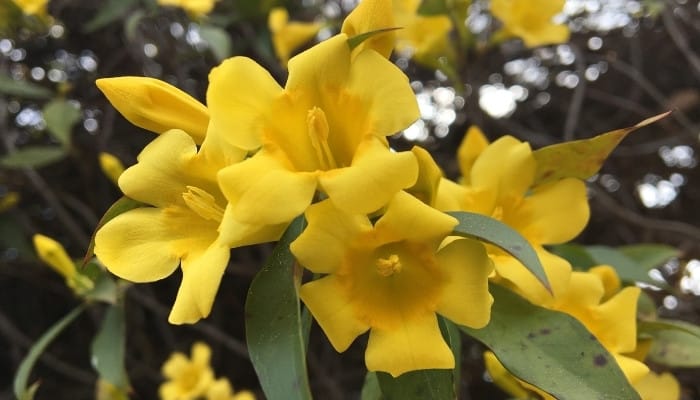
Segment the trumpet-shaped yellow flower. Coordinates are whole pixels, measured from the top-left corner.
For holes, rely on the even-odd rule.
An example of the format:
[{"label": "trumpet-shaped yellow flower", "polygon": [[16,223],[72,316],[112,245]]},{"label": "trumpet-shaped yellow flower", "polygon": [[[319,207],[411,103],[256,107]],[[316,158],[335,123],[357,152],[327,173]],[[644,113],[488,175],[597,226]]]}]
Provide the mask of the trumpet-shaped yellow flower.
[{"label": "trumpet-shaped yellow flower", "polygon": [[681,392],[680,385],[676,378],[670,373],[657,374],[652,371],[643,378],[634,384],[634,387],[640,395],[643,400],[679,400],[681,397]]},{"label": "trumpet-shaped yellow flower", "polygon": [[162,384],[159,388],[159,395],[161,400],[194,400],[205,396],[207,392],[214,382],[214,373],[210,365],[211,349],[205,343],[197,342],[192,346],[190,359],[185,354],[178,352],[173,353],[163,365],[161,370],[167,381]]},{"label": "trumpet-shaped yellow flower", "polygon": [[13,0],[14,3],[21,9],[24,14],[29,15],[35,15],[42,16],[47,14],[47,10],[48,0]]},{"label": "trumpet-shaped yellow flower", "polygon": [[157,0],[157,3],[162,6],[170,6],[182,8],[193,18],[200,18],[210,13],[219,0]]},{"label": "trumpet-shaped yellow flower", "polygon": [[295,50],[312,39],[318,32],[323,27],[323,23],[290,22],[288,13],[286,9],[281,7],[276,7],[271,10],[268,16],[268,27],[272,35],[272,41],[275,52],[281,63],[286,66],[291,55]]},{"label": "trumpet-shaped yellow flower", "polygon": [[116,109],[130,122],[135,125],[158,134],[174,129],[180,129],[191,135],[199,145],[203,142],[209,121],[209,116],[207,108],[197,100],[181,90],[165,82],[153,78],[125,76],[121,77],[105,78],[96,80],[96,84]]},{"label": "trumpet-shaped yellow flower", "polygon": [[246,149],[262,148],[253,156],[240,163],[228,167],[219,173],[220,186],[230,203],[234,204],[232,212],[235,218],[246,223],[285,224],[305,211],[318,189],[338,207],[351,212],[368,213],[382,208],[396,192],[415,183],[418,172],[417,161],[411,152],[391,152],[384,138],[406,127],[419,116],[416,100],[406,76],[386,59],[372,49],[366,49],[352,57],[345,35],[341,34],[319,44],[290,60],[288,82],[283,90],[260,65],[244,57],[233,57],[212,71],[207,99],[211,117],[208,134],[233,131],[239,135],[229,137],[233,145]]},{"label": "trumpet-shaped yellow flower", "polygon": [[456,219],[440,212],[404,192],[399,192],[390,202],[385,212],[374,224],[364,215],[346,213],[336,208],[327,200],[313,205],[305,212],[309,226],[291,245],[291,250],[303,266],[314,272],[328,275],[301,286],[300,296],[338,352],[345,351],[357,336],[369,330],[370,334],[365,357],[367,368],[372,371],[385,371],[394,376],[413,370],[436,368],[453,368],[456,361],[440,333],[436,313],[462,325],[479,328],[489,323],[492,300],[487,283],[492,266],[480,242],[460,238],[439,249],[441,243],[457,223]]},{"label": "trumpet-shaped yellow flower", "polygon": [[75,264],[68,255],[63,246],[58,242],[46,236],[39,234],[35,234],[33,238],[34,247],[40,259],[47,264],[64,278],[67,285],[77,294],[81,294],[93,288],[94,284],[87,276],[80,274],[76,268]]},{"label": "trumpet-shaped yellow flower", "polygon": [[453,57],[452,50],[450,46],[449,34],[452,29],[452,23],[447,15],[438,15],[424,16],[417,13],[421,0],[393,0],[395,24],[402,28],[397,31],[396,48],[398,53],[412,58],[417,62],[430,67],[436,67],[438,57]]},{"label": "trumpet-shaped yellow flower", "polygon": [[521,38],[527,47],[535,47],[543,45],[568,42],[569,30],[565,25],[556,24],[551,21],[555,15],[562,12],[566,0],[491,0],[491,11],[495,17],[499,19],[503,25],[502,30],[506,36],[515,36]]},{"label": "trumpet-shaped yellow flower", "polygon": [[99,163],[102,170],[105,175],[113,182],[117,184],[119,176],[124,172],[124,166],[118,158],[111,154],[102,151],[99,155]]},{"label": "trumpet-shaped yellow flower", "polygon": [[217,185],[216,174],[220,169],[245,157],[244,151],[216,142],[216,136],[207,137],[199,152],[193,138],[182,130],[171,130],[158,137],[140,153],[137,164],[127,169],[119,178],[119,186],[126,196],[152,206],[131,210],[115,217],[98,230],[95,239],[95,253],[112,273],[133,282],[147,282],[166,278],[180,265],[184,276],[169,319],[173,323],[192,323],[209,314],[222,275],[228,262],[230,241],[221,239],[218,231],[227,203]]},{"label": "trumpet-shaped yellow flower", "polygon": [[233,388],[227,378],[221,378],[213,382],[206,393],[206,400],[255,400],[255,397],[253,393],[249,391],[240,391],[234,394]]},{"label": "trumpet-shaped yellow flower", "polygon": [[[626,287],[605,301],[605,285],[600,275],[589,272],[573,272],[568,283],[561,287],[552,287],[555,293],[554,301],[544,305],[537,302],[537,298],[525,296],[528,300],[551,309],[567,313],[582,323],[613,356],[630,383],[634,385],[645,377],[650,371],[645,364],[624,354],[633,352],[637,345],[636,315],[637,301],[641,290],[636,287]],[[545,399],[554,399],[552,396],[504,372],[503,368],[493,355],[486,355],[486,366],[497,384],[517,398],[528,398],[522,393],[529,391],[537,393]]]},{"label": "trumpet-shaped yellow flower", "polygon": [[[471,129],[458,152],[463,180],[462,185],[446,180],[441,181],[438,193],[437,208],[446,211],[468,211],[487,215],[499,220],[517,231],[532,245],[544,267],[553,289],[566,286],[572,268],[567,261],[545,250],[544,245],[564,243],[572,239],[582,231],[588,221],[589,213],[585,184],[577,179],[569,178],[541,185],[534,185],[536,163],[529,145],[510,136],[503,137],[484,148],[485,136],[477,129]],[[497,248],[488,245],[489,253],[495,264],[497,273],[496,280],[542,305],[551,304],[552,296],[519,261]]]}]

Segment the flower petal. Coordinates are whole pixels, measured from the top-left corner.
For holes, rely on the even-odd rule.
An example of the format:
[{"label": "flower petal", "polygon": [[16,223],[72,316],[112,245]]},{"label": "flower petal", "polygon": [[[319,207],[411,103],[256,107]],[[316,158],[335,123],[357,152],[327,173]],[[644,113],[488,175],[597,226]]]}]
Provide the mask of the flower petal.
[{"label": "flower petal", "polygon": [[[391,0],[364,0],[345,18],[342,25],[341,32],[351,38],[354,36],[374,31],[395,27]],[[393,49],[395,41],[395,32],[391,31],[378,34],[366,40],[355,49],[359,52],[366,48],[374,49],[384,57],[388,59]]]},{"label": "flower petal", "polygon": [[209,75],[209,86],[207,92],[207,104],[209,108],[211,119],[207,134],[214,132],[224,140],[235,146],[248,150],[260,148],[265,120],[268,116],[270,107],[275,98],[282,94],[283,90],[266,70],[249,58],[243,57],[234,57],[224,61],[218,66],[212,69]]},{"label": "flower petal", "polygon": [[350,65],[350,49],[346,42],[347,38],[344,34],[340,34],[323,41],[289,60],[289,76],[285,88],[287,92],[303,94],[317,100],[311,103],[323,104],[319,101],[322,97],[319,91],[326,89],[336,90],[346,83]]},{"label": "flower petal", "polygon": [[[358,100],[360,104],[365,105],[370,118],[369,130],[363,133],[382,137],[392,135],[408,127],[421,116],[415,95],[409,83],[408,78],[398,67],[372,50],[365,50],[358,54],[353,61],[350,68],[350,73],[345,87],[348,93]],[[345,118],[357,118],[352,114],[348,113]]]},{"label": "flower petal", "polygon": [[504,136],[489,145],[474,162],[471,172],[471,184],[476,187],[497,190],[499,202],[506,196],[523,196],[533,183],[536,165],[529,143],[520,141],[511,136]]},{"label": "flower petal", "polygon": [[517,399],[526,399],[530,397],[530,393],[523,388],[519,380],[506,369],[496,357],[494,353],[490,351],[486,351],[483,355],[486,369],[495,384],[512,396]]},{"label": "flower petal", "polygon": [[233,214],[233,206],[229,203],[226,207],[222,221],[219,227],[219,241],[226,244],[231,248],[251,245],[276,241],[282,236],[289,223],[285,223],[274,225],[268,225],[244,223],[236,219]]},{"label": "flower petal", "polygon": [[426,150],[418,146],[414,146],[411,151],[415,156],[419,166],[419,170],[418,177],[415,184],[406,190],[409,193],[423,201],[426,205],[434,206],[438,193],[438,189],[443,177],[443,173],[430,153]]},{"label": "flower petal", "polygon": [[219,242],[214,242],[204,253],[188,256],[182,263],[183,278],[174,304],[168,319],[170,323],[175,324],[194,323],[208,316],[210,312],[223,275],[229,260],[230,248]]},{"label": "flower petal", "polygon": [[644,400],[654,400],[681,399],[681,389],[679,383],[673,374],[666,372],[659,374],[651,372],[638,381],[634,382],[634,387]]},{"label": "flower petal", "polygon": [[568,41],[570,34],[569,28],[564,25],[548,25],[542,27],[536,31],[528,32],[524,31],[520,32],[515,32],[520,36],[521,36],[526,46],[530,48],[551,44],[564,43]]},{"label": "flower petal", "polygon": [[112,104],[128,121],[137,126],[159,134],[172,129],[181,129],[188,133],[199,145],[204,139],[209,121],[209,113],[206,107],[198,101],[183,91],[163,81],[151,78],[126,76],[126,77],[105,78],[96,80],[96,84]]},{"label": "flower petal", "polygon": [[401,191],[395,195],[389,204],[385,213],[375,224],[375,229],[382,242],[386,243],[401,240],[405,240],[417,242],[437,241],[437,244],[449,234],[458,223],[457,219],[426,205],[419,200],[405,192]]},{"label": "flower petal", "polygon": [[350,214],[340,211],[330,201],[326,200],[310,206],[306,211],[305,215],[309,225],[302,233],[290,246],[291,251],[303,266],[315,273],[334,273],[342,262],[350,243],[361,234],[372,230],[372,225],[365,215]]},{"label": "flower petal", "polygon": [[532,195],[525,197],[517,215],[525,217],[519,223],[523,227],[520,233],[533,242],[543,244],[557,244],[569,241],[579,234],[587,224],[590,214],[585,184],[581,180],[573,178],[567,178],[562,180],[537,186],[533,191]]},{"label": "flower petal", "polygon": [[[647,365],[640,361],[629,357],[617,354],[612,354],[615,360],[629,382],[635,385],[635,383],[641,380],[648,375],[650,371]],[[664,397],[664,399],[671,399],[674,397]],[[643,399],[647,400],[647,398]]]},{"label": "flower petal", "polygon": [[437,312],[458,324],[477,329],[485,326],[490,321],[490,312],[493,299],[488,290],[488,276],[493,270],[493,264],[488,257],[484,246],[478,241],[466,239],[459,239],[453,241],[438,252],[438,260],[441,271],[445,274],[446,280],[437,308]]},{"label": "flower petal", "polygon": [[262,225],[276,225],[288,222],[305,211],[311,201],[317,186],[316,173],[295,172],[285,169],[279,160],[271,156],[263,149],[254,156],[242,162],[223,169],[218,176],[221,188],[224,194],[233,206],[233,215],[236,220],[244,223]]},{"label": "flower petal", "polygon": [[465,184],[469,184],[471,180],[471,171],[474,163],[479,156],[489,145],[489,141],[479,127],[473,124],[467,131],[458,149],[457,157],[458,159],[461,174]]},{"label": "flower petal", "polygon": [[431,312],[417,315],[410,319],[404,319],[402,325],[397,330],[382,330],[375,328],[371,329],[365,357],[366,364],[369,371],[385,371],[396,377],[406,372],[424,369],[449,369],[454,368],[455,364],[453,353],[442,337],[435,314]]},{"label": "flower petal", "polygon": [[154,208],[142,208],[129,211],[116,217],[108,222],[97,231],[95,238],[95,253],[99,259],[111,272],[120,277],[133,282],[148,282],[162,279],[172,274],[179,264],[179,258],[170,245],[174,238],[173,234],[163,222],[162,210]]},{"label": "flower petal", "polygon": [[637,302],[642,289],[635,287],[626,287],[609,300],[597,308],[596,326],[595,333],[601,342],[611,351],[619,353],[625,353],[634,351],[637,343],[637,329],[636,318]]},{"label": "flower petal", "polygon": [[183,131],[179,130],[171,130],[158,137],[145,147],[138,157],[138,163],[124,171],[119,177],[119,186],[125,195],[139,201],[159,207],[166,207],[173,204],[183,204],[182,193],[186,192],[189,178],[186,172],[187,166],[197,153],[196,145],[192,138]]},{"label": "flower petal", "polygon": [[335,276],[330,275],[302,285],[300,289],[300,297],[316,319],[336,351],[341,352],[345,351],[355,339],[359,335],[367,331],[370,327],[356,318],[352,305],[341,293],[341,288]]},{"label": "flower petal", "polygon": [[415,183],[418,176],[418,164],[413,153],[409,152],[392,153],[378,138],[370,137],[361,143],[357,150],[351,166],[321,173],[319,180],[320,185],[331,200],[338,208],[352,213],[365,214],[373,212],[385,205],[400,190],[411,186]]}]

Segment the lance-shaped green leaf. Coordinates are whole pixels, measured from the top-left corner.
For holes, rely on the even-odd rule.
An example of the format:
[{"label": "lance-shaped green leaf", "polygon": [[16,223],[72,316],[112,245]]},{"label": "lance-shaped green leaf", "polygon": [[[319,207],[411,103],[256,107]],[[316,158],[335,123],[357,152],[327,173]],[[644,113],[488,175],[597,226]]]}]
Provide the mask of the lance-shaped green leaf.
[{"label": "lance-shaped green leaf", "polygon": [[662,287],[669,287],[665,283],[654,280],[648,275],[648,269],[645,268],[619,250],[612,247],[604,246],[587,246],[586,250],[597,264],[606,264],[613,267],[622,281],[631,283],[636,282],[643,282]]},{"label": "lance-shaped green leaf", "polygon": [[46,126],[49,131],[65,147],[69,146],[71,141],[71,135],[73,127],[81,118],[81,114],[80,109],[64,99],[55,99],[45,105],[42,111]]},{"label": "lance-shaped green leaf", "polygon": [[305,223],[303,217],[298,217],[289,227],[278,243],[269,259],[253,280],[249,289],[245,307],[246,335],[250,357],[265,395],[269,400],[278,400],[311,399],[306,368],[304,340],[302,333],[302,326],[297,289],[300,277],[296,270],[296,261],[289,249],[289,245],[303,230]]},{"label": "lance-shaped green leaf", "polygon": [[125,326],[124,309],[122,304],[117,304],[109,307],[103,319],[101,327],[99,331],[92,341],[91,350],[92,356],[91,361],[93,366],[98,373],[100,377],[113,385],[124,394],[128,390],[129,384],[125,367],[125,339],[126,331]]},{"label": "lance-shaped green leaf", "polygon": [[147,206],[147,205],[138,201],[125,196],[124,196],[111,205],[100,220],[95,230],[92,235],[85,257],[83,259],[83,266],[85,266],[90,260],[94,254],[95,236],[96,232],[106,223],[117,216],[133,209]]},{"label": "lance-shaped green leaf", "polygon": [[8,168],[39,168],[63,159],[67,155],[66,151],[63,147],[55,146],[27,146],[2,157],[0,157],[0,166]]},{"label": "lance-shaped green leaf", "polygon": [[367,32],[360,34],[354,36],[347,39],[347,43],[351,50],[355,48],[365,41],[374,36],[401,29],[400,27],[395,27],[393,28],[385,28]]},{"label": "lance-shaped green leaf", "polygon": [[202,25],[200,28],[200,33],[202,37],[207,43],[217,61],[222,61],[230,56],[232,51],[232,45],[230,36],[225,30],[219,27],[211,25]]},{"label": "lance-shaped green leaf", "polygon": [[489,347],[506,369],[519,378],[549,393],[558,399],[577,400],[604,399],[613,400],[630,400],[639,399],[639,395],[630,385],[613,357],[578,320],[566,314],[536,306],[510,291],[497,285],[490,285],[490,291],[494,298],[490,323],[482,329],[460,328],[466,333]]},{"label": "lance-shaped green leaf", "polygon": [[526,239],[516,231],[507,225],[495,219],[480,214],[465,212],[448,212],[448,214],[458,219],[459,223],[454,229],[453,234],[455,235],[477,239],[494,245],[502,249],[514,257],[519,261],[549,290],[551,290],[546,274],[535,251]]},{"label": "lance-shaped green leaf", "polygon": [[642,268],[648,271],[653,268],[658,267],[672,258],[680,256],[680,251],[674,247],[662,244],[647,243],[645,244],[638,244],[619,247],[618,250],[637,263]]},{"label": "lance-shaped green leaf", "polygon": [[639,326],[639,334],[643,337],[651,337],[653,340],[651,347],[647,356],[649,360],[671,367],[700,367],[700,327],[687,322],[674,320],[662,320],[652,321],[640,321]]},{"label": "lance-shaped green leaf", "polygon": [[52,91],[42,86],[22,80],[16,80],[6,74],[0,74],[0,93],[11,96],[16,96],[21,98],[38,100],[51,98],[54,95]]},{"label": "lance-shaped green leaf", "polygon": [[535,178],[535,185],[570,177],[586,179],[597,173],[608,156],[615,148],[630,132],[655,122],[667,116],[669,111],[644,120],[633,126],[612,131],[588,139],[566,142],[545,147],[534,151],[533,155],[537,163]]},{"label": "lance-shaped green leaf", "polygon": [[135,4],[136,0],[110,0],[104,3],[97,9],[99,10],[95,16],[83,26],[83,32],[90,33],[98,30],[114,22],[123,18],[126,14]]},{"label": "lance-shaped green leaf", "polygon": [[382,396],[381,390],[376,372],[368,371],[366,374],[361,391],[360,400],[381,400]]},{"label": "lance-shaped green leaf", "polygon": [[72,322],[78,317],[85,308],[84,303],[69,313],[47,330],[31,348],[28,354],[20,364],[14,379],[13,386],[13,390],[15,395],[18,400],[31,400],[33,397],[33,392],[36,391],[36,384],[28,389],[27,385],[31,371],[36,362],[53,340]]}]

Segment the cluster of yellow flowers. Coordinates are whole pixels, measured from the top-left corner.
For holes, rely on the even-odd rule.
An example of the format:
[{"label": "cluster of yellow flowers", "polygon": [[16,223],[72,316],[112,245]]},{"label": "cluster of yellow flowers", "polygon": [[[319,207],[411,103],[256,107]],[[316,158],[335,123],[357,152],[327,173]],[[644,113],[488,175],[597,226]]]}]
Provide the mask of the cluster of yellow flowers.
[{"label": "cluster of yellow flowers", "polygon": [[240,391],[234,394],[233,388],[227,378],[216,378],[210,365],[211,349],[205,343],[197,342],[192,345],[190,358],[179,352],[174,352],[162,366],[162,373],[168,379],[159,387],[159,396],[161,400],[255,400],[255,396],[250,391]]},{"label": "cluster of yellow flowers", "polygon": [[[277,240],[295,217],[304,214],[309,225],[290,247],[300,264],[321,277],[301,285],[300,296],[337,351],[345,351],[360,334],[370,331],[365,357],[368,369],[398,375],[418,369],[455,368],[455,357],[439,331],[438,314],[462,326],[481,328],[489,322],[493,299],[488,290],[489,281],[509,287],[537,305],[566,312],[581,320],[614,356],[632,383],[648,374],[645,364],[624,355],[636,349],[635,309],[639,288],[606,287],[595,272],[575,273],[567,261],[547,251],[543,246],[567,242],[580,233],[590,218],[585,186],[579,178],[564,178],[543,183],[535,180],[537,164],[529,145],[508,135],[490,144],[476,127],[468,132],[458,154],[462,176],[456,183],[445,178],[428,152],[419,147],[397,153],[389,147],[387,137],[408,127],[419,115],[416,99],[406,75],[387,59],[401,41],[393,26],[428,23],[404,17],[415,13],[418,1],[365,0],[345,19],[340,33],[288,60],[289,77],[283,88],[257,62],[245,57],[230,57],[210,72],[206,106],[166,82],[140,77],[98,79],[97,85],[120,112],[134,124],[159,134],[139,155],[137,164],[122,172],[117,183],[125,195],[147,205],[116,216],[99,229],[95,238],[95,255],[113,273],[132,282],[148,282],[168,277],[180,266],[183,278],[168,320],[174,324],[193,323],[209,315],[232,248]],[[445,211],[467,211],[490,216],[512,227],[530,242],[544,266],[552,289],[550,293],[520,262],[500,249],[474,240],[451,236],[459,221]],[[185,368],[199,368],[203,381],[213,382],[206,351],[195,345],[191,363],[182,354],[166,364],[163,372],[173,380]],[[284,27],[287,14],[278,14],[271,23],[272,30]],[[198,381],[186,386],[195,391],[206,385]],[[164,395],[176,383],[166,383],[160,391]]]}]

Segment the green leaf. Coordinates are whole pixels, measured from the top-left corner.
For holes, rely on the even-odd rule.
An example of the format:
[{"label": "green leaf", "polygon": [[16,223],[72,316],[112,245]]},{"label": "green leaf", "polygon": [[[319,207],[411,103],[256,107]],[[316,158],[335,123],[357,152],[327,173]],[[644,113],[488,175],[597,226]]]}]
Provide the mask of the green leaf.
[{"label": "green leaf", "polygon": [[126,331],[123,305],[120,304],[109,307],[104,317],[100,330],[94,338],[91,345],[91,363],[101,378],[107,381],[123,392],[127,391],[129,387],[128,379],[125,368],[125,337]]},{"label": "green leaf", "polygon": [[85,256],[83,259],[83,267],[87,264],[94,255],[95,235],[100,228],[109,221],[117,216],[126,212],[137,208],[146,207],[147,205],[138,201],[125,196],[123,196],[113,204],[105,213],[100,220],[92,236]]},{"label": "green leaf", "polygon": [[566,142],[545,147],[532,152],[537,164],[534,184],[540,184],[570,177],[586,179],[597,173],[608,156],[623,139],[631,132],[666,117],[670,112],[666,112],[644,120],[633,126],[612,131],[588,139]]},{"label": "green leaf", "polygon": [[368,371],[365,377],[365,379],[362,387],[360,400],[381,400],[382,398],[381,390],[379,386],[379,382],[377,376],[375,372]]},{"label": "green leaf", "polygon": [[585,246],[572,243],[567,243],[559,245],[548,246],[548,250],[557,255],[567,260],[575,270],[587,270],[597,264],[588,252]]},{"label": "green leaf", "polygon": [[429,370],[420,370],[407,372],[395,378],[387,373],[382,372],[378,372],[377,376],[382,395],[382,400],[420,400],[424,399],[441,400],[451,400],[455,398],[452,377],[452,370],[442,370],[433,369]]},{"label": "green leaf", "polygon": [[104,302],[110,304],[116,304],[119,293],[119,289],[113,277],[96,262],[94,261],[89,263],[79,270],[79,273],[89,277],[94,283],[94,287],[89,291],[83,294],[84,298],[88,300]]},{"label": "green leaf", "polygon": [[416,14],[429,16],[434,15],[448,14],[450,10],[447,4],[447,0],[423,0],[420,5],[416,12]]},{"label": "green leaf", "polygon": [[110,0],[100,5],[99,10],[95,16],[83,26],[83,33],[91,33],[100,29],[114,22],[123,18],[136,2],[136,0]]},{"label": "green leaf", "polygon": [[311,399],[306,368],[305,351],[303,340],[297,286],[300,280],[300,274],[294,257],[289,250],[289,245],[303,230],[305,223],[303,217],[298,217],[291,224],[276,246],[270,258],[252,281],[245,304],[246,336],[250,357],[266,397],[271,400]]},{"label": "green leaf", "polygon": [[441,331],[452,351],[455,359],[455,367],[452,371],[452,376],[453,398],[460,398],[459,393],[459,383],[461,380],[461,369],[462,347],[461,334],[458,326],[449,320],[439,315],[439,324]]},{"label": "green leaf", "polygon": [[52,326],[46,331],[30,349],[27,355],[20,364],[14,379],[13,388],[15,396],[20,400],[27,400],[31,399],[36,388],[27,388],[27,385],[30,373],[36,362],[50,344],[72,321],[76,319],[85,308],[84,303],[73,310]]},{"label": "green leaf", "polygon": [[58,161],[64,158],[67,154],[65,148],[56,146],[27,146],[2,157],[0,157],[0,166],[8,168],[39,168]]},{"label": "green leaf", "polygon": [[579,321],[567,314],[538,307],[510,291],[497,285],[490,285],[490,291],[494,298],[490,322],[485,328],[479,329],[460,327],[463,331],[489,347],[506,369],[521,379],[549,393],[556,398],[571,400],[610,399],[629,400],[639,399],[637,392],[632,388],[612,356],[589,332]]},{"label": "green leaf", "polygon": [[694,325],[683,321],[667,320],[658,320],[656,321],[640,321],[639,326],[639,333],[645,336],[651,336],[653,341],[647,357],[651,361],[671,367],[700,367],[700,327]]},{"label": "green leaf", "polygon": [[385,28],[367,32],[351,37],[347,39],[347,43],[351,50],[355,48],[365,41],[374,36],[385,33],[401,29],[403,29],[399,27],[392,28]]},{"label": "green leaf", "polygon": [[45,105],[43,109],[43,117],[46,123],[47,128],[55,138],[59,140],[64,147],[70,146],[72,129],[75,124],[81,119],[81,113],[79,109],[69,102],[63,99],[54,99]]},{"label": "green leaf", "polygon": [[648,271],[649,270],[660,266],[669,260],[680,255],[680,251],[677,249],[671,246],[660,244],[638,244],[634,245],[624,246],[618,248],[618,250],[628,257],[636,262],[638,266]]},{"label": "green leaf", "polygon": [[519,261],[549,290],[551,290],[546,274],[534,250],[527,240],[509,226],[497,220],[480,214],[465,212],[448,212],[447,214],[452,216],[458,219],[459,223],[454,229],[454,234],[460,236],[473,238],[490,243],[502,249],[514,257]]},{"label": "green leaf", "polygon": [[126,38],[129,42],[133,42],[137,38],[139,25],[146,15],[144,11],[139,9],[133,12],[125,19],[124,24],[124,30]]},{"label": "green leaf", "polygon": [[39,100],[48,99],[52,97],[53,93],[51,90],[36,84],[22,80],[16,80],[5,74],[0,74],[0,93],[11,96],[16,96],[21,98]]},{"label": "green leaf", "polygon": [[614,248],[606,246],[588,246],[585,248],[596,264],[606,264],[612,266],[616,271],[620,279],[624,282],[632,283],[635,282],[643,282],[662,287],[668,287],[668,285],[654,280],[648,275],[648,271],[632,259],[627,256],[622,252]]},{"label": "green leaf", "polygon": [[229,34],[223,29],[215,26],[207,25],[200,26],[200,33],[202,37],[208,44],[217,61],[222,61],[231,55],[232,47],[232,43]]}]

